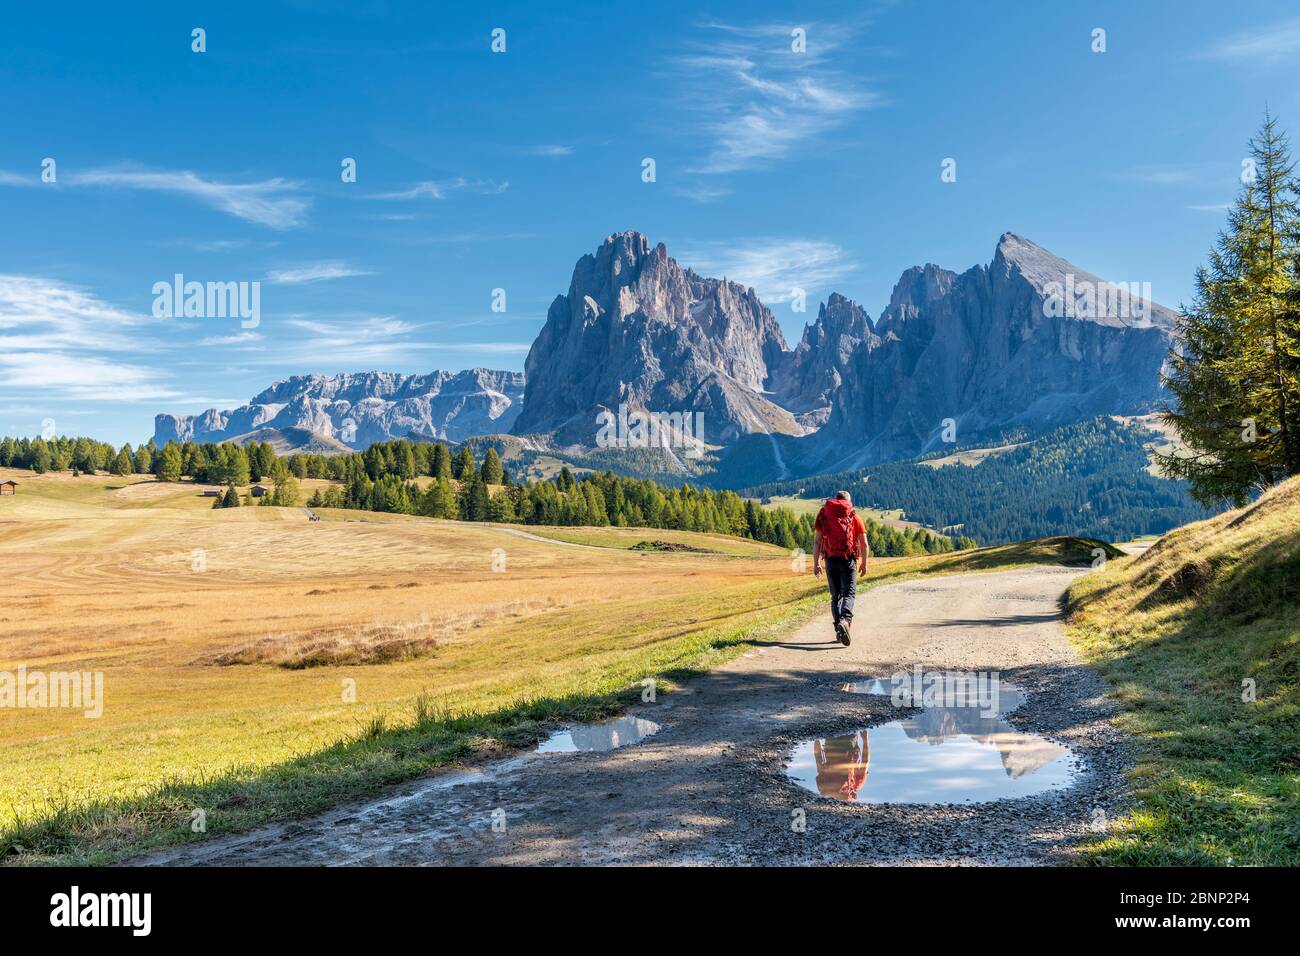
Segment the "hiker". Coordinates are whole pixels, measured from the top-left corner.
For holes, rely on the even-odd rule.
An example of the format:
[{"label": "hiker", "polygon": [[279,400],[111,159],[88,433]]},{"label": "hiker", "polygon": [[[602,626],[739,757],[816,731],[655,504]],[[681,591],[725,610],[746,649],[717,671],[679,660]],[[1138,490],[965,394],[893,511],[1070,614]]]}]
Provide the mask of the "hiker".
[{"label": "hiker", "polygon": [[820,576],[824,559],[831,599],[833,623],[837,641],[849,647],[857,576],[866,574],[869,547],[866,540],[865,525],[854,509],[848,491],[840,490],[823,505],[814,522],[813,570],[815,576]]}]

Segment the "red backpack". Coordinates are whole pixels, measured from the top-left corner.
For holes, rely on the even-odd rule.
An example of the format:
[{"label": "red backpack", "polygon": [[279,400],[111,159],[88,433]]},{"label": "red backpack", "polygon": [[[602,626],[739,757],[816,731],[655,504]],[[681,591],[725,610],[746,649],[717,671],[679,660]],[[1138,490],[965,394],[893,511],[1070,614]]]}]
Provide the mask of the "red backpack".
[{"label": "red backpack", "polygon": [[855,511],[849,502],[838,499],[832,499],[825,502],[820,514],[821,520],[820,527],[822,535],[822,550],[825,555],[840,558],[853,557],[856,536]]}]

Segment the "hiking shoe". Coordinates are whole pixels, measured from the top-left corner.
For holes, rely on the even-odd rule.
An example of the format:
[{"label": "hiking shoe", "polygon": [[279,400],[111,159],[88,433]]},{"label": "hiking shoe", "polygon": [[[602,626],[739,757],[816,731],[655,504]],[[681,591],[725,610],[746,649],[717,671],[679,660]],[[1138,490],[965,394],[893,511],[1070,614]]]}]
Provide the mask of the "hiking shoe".
[{"label": "hiking shoe", "polygon": [[851,636],[850,634],[852,621],[851,618],[846,620],[841,620],[840,625],[842,632],[842,642],[845,647],[850,646],[851,640]]},{"label": "hiking shoe", "polygon": [[849,636],[847,627],[840,621],[835,621],[834,626],[837,641],[845,646],[849,646]]}]

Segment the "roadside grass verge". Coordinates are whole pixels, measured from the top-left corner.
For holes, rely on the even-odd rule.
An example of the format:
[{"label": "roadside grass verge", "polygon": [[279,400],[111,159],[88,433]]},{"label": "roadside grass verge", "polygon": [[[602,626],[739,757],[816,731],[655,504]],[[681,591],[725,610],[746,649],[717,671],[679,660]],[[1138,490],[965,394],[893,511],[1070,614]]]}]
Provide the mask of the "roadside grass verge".
[{"label": "roadside grass verge", "polygon": [[[1035,564],[1052,564],[1078,566],[1088,565],[1103,557],[1107,560],[1124,556],[1123,552],[1109,543],[1094,539],[1070,536],[1059,536],[1016,543],[951,552],[920,559],[920,566],[928,573],[949,573],[1005,570]],[[910,563],[919,559],[908,558],[900,561]]]},{"label": "roadside grass verge", "polygon": [[1086,660],[1106,678],[1119,711],[1115,722],[1139,741],[1140,759],[1131,774],[1136,806],[1085,847],[1081,861],[1094,864],[1160,866],[1213,865],[1300,865],[1300,478],[1275,488],[1249,507],[1171,531],[1142,556],[1118,560],[1076,582],[1068,594],[1067,632]]}]

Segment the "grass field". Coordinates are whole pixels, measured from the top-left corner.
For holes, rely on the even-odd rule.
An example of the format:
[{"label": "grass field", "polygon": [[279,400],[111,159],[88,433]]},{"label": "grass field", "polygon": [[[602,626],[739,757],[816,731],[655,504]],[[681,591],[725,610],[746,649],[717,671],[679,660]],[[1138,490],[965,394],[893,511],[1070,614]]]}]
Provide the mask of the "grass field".
[{"label": "grass field", "polygon": [[1077,582],[1070,592],[1069,633],[1083,654],[1108,680],[1121,711],[1117,722],[1140,741],[1143,753],[1133,775],[1138,805],[1089,848],[1085,858],[1100,863],[1134,865],[1300,865],[1300,479],[1292,479],[1247,507],[1169,532],[1142,555],[1114,561]]},{"label": "grass field", "polygon": [[[0,708],[0,855],[11,862],[103,862],[189,838],[192,812],[204,810],[209,833],[236,830],[325,808],[447,763],[528,744],[556,722],[615,713],[636,696],[642,678],[655,676],[666,691],[683,676],[722,661],[757,641],[778,639],[802,615],[824,605],[823,584],[796,572],[786,551],[740,539],[647,529],[521,528],[327,509],[315,523],[299,508],[212,509],[193,486],[99,476],[9,474],[20,480],[19,495],[0,499],[0,563],[7,569],[5,601],[0,613],[0,671],[99,672],[104,678],[104,714],[94,720],[71,708]],[[875,581],[930,571],[953,572],[1088,555],[1058,542],[872,562]],[[675,540],[713,553],[644,553],[627,549],[641,540]]]},{"label": "grass field", "polygon": [[529,527],[526,531],[552,540],[593,547],[629,549],[644,542],[669,542],[719,554],[743,556],[790,557],[788,551],[775,545],[727,535],[656,529],[601,527],[571,528],[562,527]]}]

